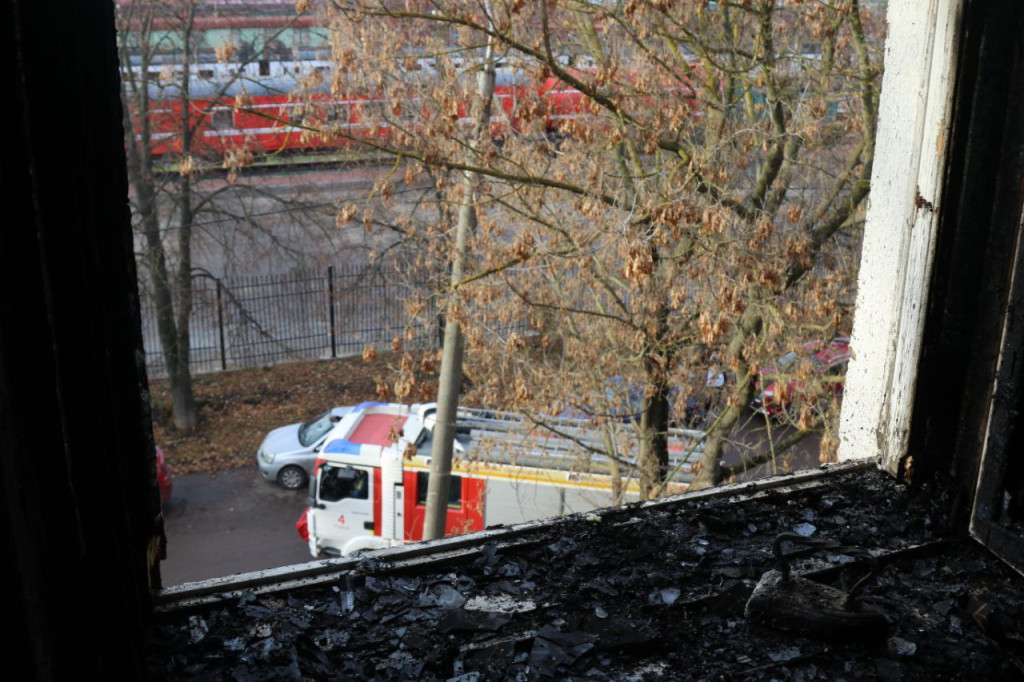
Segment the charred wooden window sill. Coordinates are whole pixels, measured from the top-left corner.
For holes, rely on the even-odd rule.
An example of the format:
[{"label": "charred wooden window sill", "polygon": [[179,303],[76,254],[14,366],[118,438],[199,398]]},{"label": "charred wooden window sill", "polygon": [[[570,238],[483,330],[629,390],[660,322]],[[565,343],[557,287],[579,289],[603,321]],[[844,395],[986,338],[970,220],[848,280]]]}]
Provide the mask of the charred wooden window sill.
[{"label": "charred wooden window sill", "polygon": [[[400,679],[504,679],[578,676],[590,679],[740,677],[931,679],[939,677],[1006,678],[1024,675],[1020,649],[1023,579],[971,540],[948,535],[945,498],[912,492],[869,464],[835,466],[829,473],[803,474],[618,509],[390,550],[359,560],[332,560],[270,575],[258,574],[178,587],[164,592],[150,656],[152,674],[161,678],[332,677]],[[877,559],[881,571],[862,588],[859,598],[886,617],[889,632],[875,642],[830,641],[758,628],[744,617],[744,607],[760,576],[776,566],[770,546],[782,531],[859,548]],[[847,566],[861,559],[821,550],[794,562],[793,573],[842,588]]]}]

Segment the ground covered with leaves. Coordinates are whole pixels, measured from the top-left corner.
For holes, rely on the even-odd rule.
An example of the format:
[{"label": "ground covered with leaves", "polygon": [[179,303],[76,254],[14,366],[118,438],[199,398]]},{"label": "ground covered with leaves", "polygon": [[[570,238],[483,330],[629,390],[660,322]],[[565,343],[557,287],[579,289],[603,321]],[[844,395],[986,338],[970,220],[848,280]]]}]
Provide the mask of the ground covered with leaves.
[{"label": "ground covered with leaves", "polygon": [[[171,417],[171,401],[166,379],[150,380],[154,436],[175,473],[210,472],[233,467],[251,465],[252,459],[266,433],[276,427],[309,419],[334,406],[351,405],[370,400],[393,400],[395,377],[403,374],[399,355],[369,353],[366,359],[356,357],[314,362],[300,362],[198,375],[194,379],[194,388],[199,410],[199,424],[192,433],[180,433],[174,429]],[[408,355],[413,366],[403,373],[415,379],[409,397],[415,401],[433,400],[436,394],[437,363],[433,355]]]},{"label": "ground covered with leaves", "polygon": [[[578,679],[599,680],[1007,680],[1024,678],[1022,579],[979,545],[953,531],[944,513],[948,500],[907,490],[881,471],[869,470],[843,475],[801,490],[706,500],[675,500],[568,517],[526,532],[484,539],[458,556],[447,553],[404,560],[371,555],[327,583],[264,594],[251,593],[211,606],[162,614],[154,633],[149,668],[154,679],[179,680],[361,679],[488,680]],[[808,539],[792,569],[804,581],[776,594],[777,619],[769,624],[751,617],[745,608],[764,574],[777,566],[770,547],[781,533]],[[877,571],[857,597],[882,620],[837,636],[824,620],[822,606],[811,598],[829,585],[846,590],[873,566]]]}]

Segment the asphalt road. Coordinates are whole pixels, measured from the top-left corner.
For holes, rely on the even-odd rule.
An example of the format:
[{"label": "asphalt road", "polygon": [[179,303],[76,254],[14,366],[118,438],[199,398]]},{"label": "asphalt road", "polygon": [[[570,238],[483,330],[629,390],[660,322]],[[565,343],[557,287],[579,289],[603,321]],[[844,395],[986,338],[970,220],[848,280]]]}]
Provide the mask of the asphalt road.
[{"label": "asphalt road", "polygon": [[[733,466],[745,460],[770,451],[770,442],[780,443],[794,433],[793,427],[780,424],[773,424],[770,429],[763,416],[746,409],[724,451],[723,459],[726,465]],[[805,469],[813,469],[820,466],[819,456],[821,440],[820,434],[812,433],[784,453],[780,453],[775,462],[765,462],[736,477],[739,482]]]},{"label": "asphalt road", "polygon": [[164,511],[165,527],[168,543],[168,558],[160,566],[164,586],[246,572],[303,563],[312,560],[307,545],[299,538],[294,524],[306,506],[306,491],[289,491],[261,478],[254,457],[251,466],[223,471],[216,474],[189,474],[174,476],[172,497]]}]

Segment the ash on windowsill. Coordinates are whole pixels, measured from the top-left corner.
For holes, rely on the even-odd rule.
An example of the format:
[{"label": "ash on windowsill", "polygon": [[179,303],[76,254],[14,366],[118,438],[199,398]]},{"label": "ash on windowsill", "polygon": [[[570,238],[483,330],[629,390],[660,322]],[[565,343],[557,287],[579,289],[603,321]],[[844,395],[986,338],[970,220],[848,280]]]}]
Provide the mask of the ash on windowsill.
[{"label": "ash on windowsill", "polygon": [[[485,543],[465,559],[391,565],[369,557],[331,583],[274,594],[249,595],[214,607],[160,614],[153,633],[149,667],[154,679],[182,680],[378,679],[383,680],[520,680],[543,679],[643,680],[656,679],[856,680],[1024,679],[1024,579],[972,540],[949,535],[944,501],[909,491],[881,472],[870,471],[841,476],[803,491],[762,493],[751,497],[694,501],[594,515],[577,515],[505,542]],[[887,629],[833,641],[767,628],[745,617],[745,605],[763,573],[776,567],[771,543],[782,532],[859,548],[878,558],[877,571],[857,595],[864,607],[884,613]],[[795,550],[807,555],[793,562],[793,572],[845,590],[871,566],[861,554],[823,544]],[[822,614],[801,614],[797,607],[779,617],[811,622]]]}]

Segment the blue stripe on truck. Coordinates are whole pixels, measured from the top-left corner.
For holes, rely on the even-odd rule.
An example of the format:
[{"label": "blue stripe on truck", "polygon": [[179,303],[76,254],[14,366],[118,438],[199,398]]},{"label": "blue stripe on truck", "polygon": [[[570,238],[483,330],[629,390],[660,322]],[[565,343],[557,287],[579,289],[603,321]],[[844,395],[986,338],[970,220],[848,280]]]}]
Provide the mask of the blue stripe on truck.
[{"label": "blue stripe on truck", "polygon": [[360,454],[361,449],[361,445],[344,439],[336,439],[327,443],[323,451],[324,453],[347,454],[352,454],[356,455]]}]

